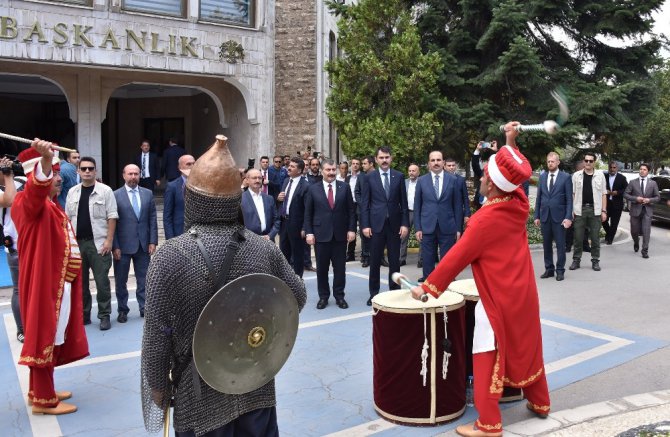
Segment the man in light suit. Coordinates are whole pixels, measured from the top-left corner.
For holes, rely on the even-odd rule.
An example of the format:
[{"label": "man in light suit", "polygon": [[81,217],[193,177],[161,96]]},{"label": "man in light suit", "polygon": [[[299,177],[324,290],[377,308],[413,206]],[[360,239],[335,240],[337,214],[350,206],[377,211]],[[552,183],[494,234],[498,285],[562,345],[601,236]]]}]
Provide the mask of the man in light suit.
[{"label": "man in light suit", "polygon": [[608,197],[607,206],[607,219],[603,223],[603,227],[606,233],[605,240],[606,244],[611,245],[615,236],[623,209],[624,205],[624,199],[623,195],[628,183],[624,175],[618,172],[618,165],[615,161],[609,162],[609,172],[605,173],[606,189],[606,193]]},{"label": "man in light suit", "polygon": [[153,192],[157,186],[160,186],[160,164],[158,156],[155,152],[150,151],[150,145],[149,141],[145,139],[142,142],[140,147],[141,151],[136,157],[134,162],[140,169],[140,175],[139,186],[149,189]]},{"label": "man in light suit", "polygon": [[343,181],[336,181],[337,167],[334,161],[326,158],[321,164],[322,182],[311,184],[305,197],[305,213],[303,226],[306,236],[307,244],[315,246],[317,282],[319,298],[316,309],[322,309],[326,307],[331,293],[328,278],[329,265],[333,264],[333,293],[337,306],[343,309],[348,308],[344,291],[346,283],[345,274],[347,243],[355,239],[355,208],[349,184]]},{"label": "man in light suit", "polygon": [[[566,248],[565,229],[569,228],[572,224],[573,201],[572,196],[572,180],[568,174],[558,169],[560,162],[559,154],[551,151],[547,156],[547,171],[541,174],[538,182],[534,218],[534,225],[541,228],[543,240],[545,271],[540,278],[547,278],[556,275],[556,280],[561,282],[564,278],[566,255]],[[556,242],[557,257],[556,266],[553,261],[553,242]]]},{"label": "man in light suit", "polygon": [[649,164],[641,163],[639,169],[639,177],[631,181],[625,190],[624,195],[625,199],[630,201],[630,226],[634,244],[634,251],[638,253],[639,247],[639,236],[642,235],[643,239],[642,249],[641,253],[643,258],[649,258],[648,251],[653,210],[653,204],[660,201],[660,196],[658,186],[655,181],[648,177],[650,168]]},{"label": "man in light suit", "polygon": [[298,276],[302,277],[305,268],[304,261],[305,244],[303,227],[304,219],[304,197],[310,184],[302,175],[305,166],[303,160],[297,156],[291,159],[288,168],[288,178],[284,181],[284,185],[276,200],[282,202],[280,208],[281,225],[280,226],[280,248],[288,261],[292,264],[294,271]]},{"label": "man in light suit", "polygon": [[186,180],[195,161],[193,156],[189,155],[183,155],[179,160],[179,169],[181,173],[181,177],[168,183],[164,196],[164,204],[163,219],[165,238],[168,239],[181,235],[184,231],[184,196]]},{"label": "man in light suit", "polygon": [[371,300],[380,290],[380,267],[385,247],[387,251],[389,268],[389,289],[400,289],[399,285],[394,283],[391,278],[392,274],[400,270],[400,240],[406,237],[409,231],[409,222],[407,201],[403,174],[390,168],[392,160],[390,147],[382,146],[377,149],[375,158],[378,168],[367,175],[362,186],[361,206],[361,228],[364,235],[370,238],[370,264],[369,287],[370,297],[367,302],[368,307],[372,304]]},{"label": "man in light suit", "polygon": [[275,236],[280,232],[280,218],[273,197],[262,192],[263,181],[263,177],[260,171],[256,169],[249,169],[246,176],[248,183],[248,190],[245,190],[242,195],[241,206],[245,227],[256,234],[264,237],[265,239],[274,241]]},{"label": "man in light suit", "polygon": [[463,211],[461,187],[455,176],[445,171],[442,151],[432,151],[429,155],[429,160],[428,164],[430,172],[420,177],[417,184],[414,200],[414,224],[416,232],[416,239],[421,243],[421,255],[423,263],[423,280],[435,269],[435,246],[439,246],[441,259],[445,256],[448,250],[453,246],[460,236],[463,219]]},{"label": "man in light suit", "polygon": [[123,171],[124,186],[114,191],[119,216],[113,239],[113,248],[115,289],[118,305],[118,323],[126,323],[129,310],[127,305],[128,299],[127,283],[131,259],[132,261],[136,279],[136,293],[140,316],[144,317],[145,289],[146,274],[149,265],[150,257],[155,251],[158,241],[158,232],[156,208],[152,192],[148,189],[138,186],[140,178],[140,168],[133,164],[128,164]]}]

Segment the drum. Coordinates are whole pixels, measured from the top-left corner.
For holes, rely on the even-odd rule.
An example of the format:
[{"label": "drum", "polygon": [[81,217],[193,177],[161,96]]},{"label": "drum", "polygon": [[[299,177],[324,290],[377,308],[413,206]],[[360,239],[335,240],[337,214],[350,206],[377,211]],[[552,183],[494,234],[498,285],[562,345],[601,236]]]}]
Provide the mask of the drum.
[{"label": "drum", "polygon": [[[435,425],[458,419],[465,412],[465,359],[464,330],[465,314],[463,296],[447,291],[437,299],[430,299],[424,303],[411,297],[408,289],[381,292],[372,299],[373,313],[373,372],[374,406],[380,416],[390,421],[406,425]],[[445,333],[450,343],[450,355],[444,352]]]},{"label": "drum", "polygon": [[[479,294],[474,279],[454,280],[449,286],[447,290],[463,295],[465,302],[465,327],[466,369],[466,377],[473,375],[472,354],[475,320],[475,307],[479,299]],[[505,386],[499,402],[511,402],[523,399],[522,389],[513,387]]]}]

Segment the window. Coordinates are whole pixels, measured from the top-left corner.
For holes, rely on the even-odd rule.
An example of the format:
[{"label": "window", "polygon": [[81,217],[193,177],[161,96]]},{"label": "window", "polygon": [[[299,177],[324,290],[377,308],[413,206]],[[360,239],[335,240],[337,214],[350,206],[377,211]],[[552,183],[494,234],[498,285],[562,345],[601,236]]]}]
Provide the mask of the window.
[{"label": "window", "polygon": [[228,23],[246,26],[254,26],[253,20],[255,0],[201,0],[200,5],[200,20]]},{"label": "window", "polygon": [[670,190],[670,178],[662,177],[654,177],[652,178],[657,184],[660,192],[661,191],[666,190]]},{"label": "window", "polygon": [[92,0],[55,0],[61,3],[67,3],[86,6],[91,6]]},{"label": "window", "polygon": [[123,0],[123,9],[131,11],[143,12],[182,17],[185,17],[185,0]]}]

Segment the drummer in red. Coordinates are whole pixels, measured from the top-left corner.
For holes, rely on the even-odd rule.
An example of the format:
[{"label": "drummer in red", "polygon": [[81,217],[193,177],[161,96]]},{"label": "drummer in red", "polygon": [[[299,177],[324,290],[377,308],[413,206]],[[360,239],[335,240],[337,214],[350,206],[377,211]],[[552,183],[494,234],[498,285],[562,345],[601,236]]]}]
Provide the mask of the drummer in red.
[{"label": "drummer in red", "polygon": [[527,408],[541,418],[546,418],[551,408],[543,360],[538,297],[534,271],[529,251],[526,227],[530,202],[519,185],[531,176],[531,166],[515,145],[518,133],[514,128],[519,122],[509,122],[504,127],[507,145],[490,158],[481,179],[481,194],[488,199],[480,210],[472,216],[462,237],[421,285],[412,289],[413,297],[419,299],[425,292],[437,298],[467,265],[471,264],[480,299],[475,311],[475,329],[473,347],[474,398],[479,417],[473,425],[460,426],[455,430],[461,436],[502,436],[502,421],[498,401],[502,394],[504,386],[521,387],[528,401]]}]

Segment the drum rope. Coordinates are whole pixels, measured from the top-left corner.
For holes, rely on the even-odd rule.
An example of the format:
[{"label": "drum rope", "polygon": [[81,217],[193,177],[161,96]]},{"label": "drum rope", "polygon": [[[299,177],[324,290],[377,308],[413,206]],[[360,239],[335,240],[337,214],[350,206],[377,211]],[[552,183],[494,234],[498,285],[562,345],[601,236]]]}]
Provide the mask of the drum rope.
[{"label": "drum rope", "polygon": [[[442,375],[444,381],[447,379],[447,375],[449,360],[451,353],[445,349],[443,351]],[[444,313],[443,311],[444,331],[444,337],[446,341],[448,339],[447,332],[448,319],[447,307],[445,306],[443,307]]]},{"label": "drum rope", "polygon": [[426,386],[428,370],[427,368],[428,348],[429,350],[427,335],[427,317],[425,308],[423,309],[424,323],[424,343],[422,348],[421,357],[421,369],[420,374],[423,378],[423,386]]}]

